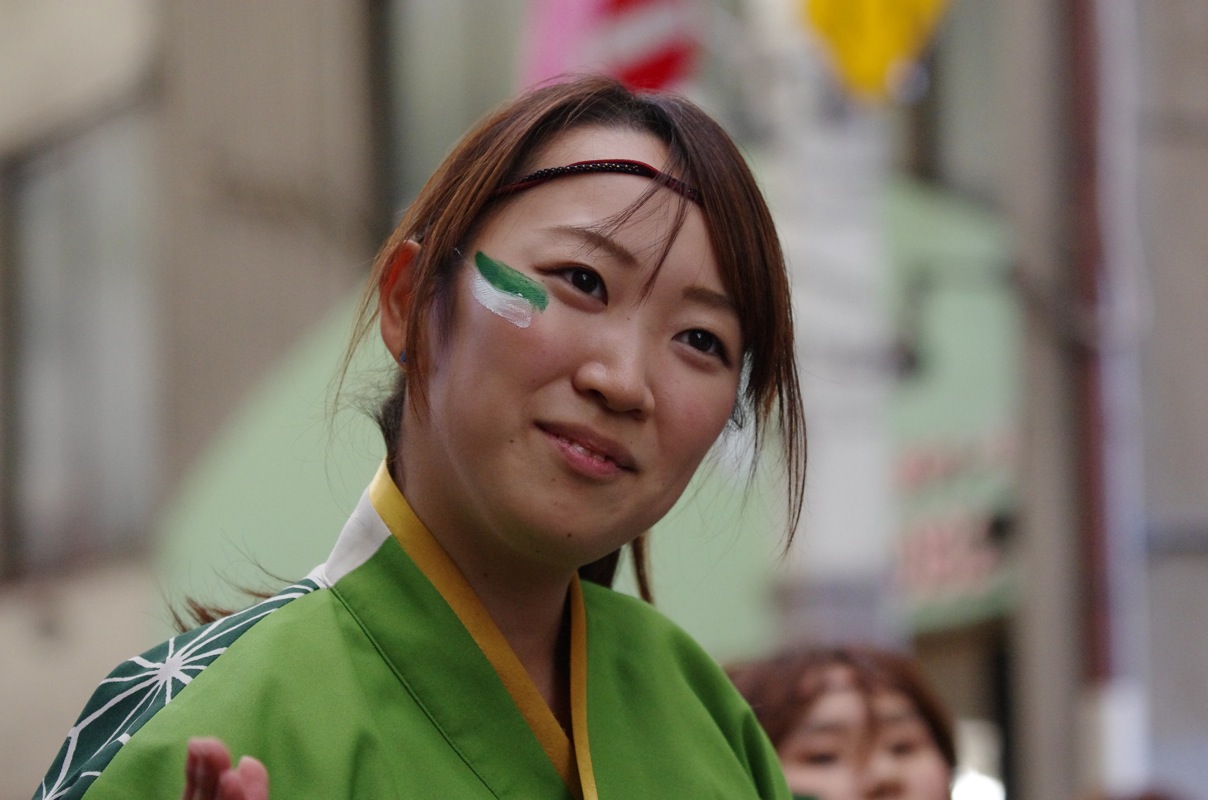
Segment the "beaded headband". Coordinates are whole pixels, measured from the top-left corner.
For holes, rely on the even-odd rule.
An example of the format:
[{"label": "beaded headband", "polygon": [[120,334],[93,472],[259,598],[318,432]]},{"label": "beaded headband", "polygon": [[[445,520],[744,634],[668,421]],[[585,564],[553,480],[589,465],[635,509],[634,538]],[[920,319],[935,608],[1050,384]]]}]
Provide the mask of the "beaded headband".
[{"label": "beaded headband", "polygon": [[655,180],[695,203],[700,204],[700,195],[699,191],[680,180],[659,170],[648,164],[639,161],[623,159],[609,159],[607,160],[589,160],[577,162],[568,165],[541,169],[527,175],[514,182],[501,186],[492,193],[492,197],[508,196],[563,176],[590,173],[617,173],[637,175]]}]

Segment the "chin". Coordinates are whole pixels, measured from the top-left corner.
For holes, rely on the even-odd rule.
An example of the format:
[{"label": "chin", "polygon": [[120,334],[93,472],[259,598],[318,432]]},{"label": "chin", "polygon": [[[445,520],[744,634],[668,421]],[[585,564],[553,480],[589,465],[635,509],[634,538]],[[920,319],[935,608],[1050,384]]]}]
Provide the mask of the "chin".
[{"label": "chin", "polygon": [[567,529],[564,525],[539,537],[539,541],[534,542],[534,552],[544,551],[552,556],[552,560],[572,571],[576,571],[581,567],[599,560],[617,550],[637,537],[638,533],[622,538],[608,537],[607,541],[601,539],[598,527],[592,531]]}]

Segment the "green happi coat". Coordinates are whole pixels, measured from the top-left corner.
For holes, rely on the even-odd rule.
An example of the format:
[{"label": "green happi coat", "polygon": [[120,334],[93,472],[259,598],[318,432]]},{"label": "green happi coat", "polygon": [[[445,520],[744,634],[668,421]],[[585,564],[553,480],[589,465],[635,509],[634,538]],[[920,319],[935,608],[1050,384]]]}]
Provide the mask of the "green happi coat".
[{"label": "green happi coat", "polygon": [[119,666],[100,686],[73,728],[34,798],[169,799],[182,794],[187,739],[214,735],[229,744],[233,758],[254,755],[269,768],[271,795],[280,800],[303,798],[581,798],[612,800],[643,798],[789,798],[775,754],[752,713],[711,658],[686,634],[642,601],[589,583],[571,585],[572,737],[565,734],[464,578],[410,510],[383,467],[359,503],[326,563],[264,603],[183,634]]}]

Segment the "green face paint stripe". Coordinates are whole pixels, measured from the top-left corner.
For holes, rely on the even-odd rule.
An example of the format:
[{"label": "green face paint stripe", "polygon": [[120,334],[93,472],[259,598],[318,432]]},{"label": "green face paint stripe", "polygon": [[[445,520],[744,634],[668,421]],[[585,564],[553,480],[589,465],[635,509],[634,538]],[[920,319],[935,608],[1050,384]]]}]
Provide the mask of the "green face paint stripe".
[{"label": "green face paint stripe", "polygon": [[500,291],[524,299],[539,311],[544,311],[548,304],[548,295],[541,285],[512,268],[487,256],[479,250],[475,255],[475,263],[480,273],[487,282]]}]

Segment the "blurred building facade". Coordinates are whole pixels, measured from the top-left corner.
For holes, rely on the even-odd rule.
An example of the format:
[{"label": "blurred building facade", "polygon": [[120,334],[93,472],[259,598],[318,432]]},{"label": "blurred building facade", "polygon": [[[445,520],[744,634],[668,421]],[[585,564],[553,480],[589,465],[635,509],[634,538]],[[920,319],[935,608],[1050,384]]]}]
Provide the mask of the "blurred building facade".
[{"label": "blurred building facade", "polygon": [[[286,0],[199,3],[182,0],[0,0],[0,568],[0,631],[6,644],[0,659],[0,798],[27,796],[92,686],[113,663],[145,647],[162,611],[150,533],[197,461],[264,376],[314,323],[353,292],[393,215],[468,122],[514,89],[524,3]],[[1010,567],[1009,589],[976,591],[919,607],[904,632],[959,714],[998,724],[1011,797],[1074,797],[1092,788],[1162,783],[1199,797],[1208,779],[1200,753],[1208,751],[1208,610],[1201,589],[1208,577],[1208,420],[1196,412],[1208,386],[1208,326],[1198,308],[1208,276],[1199,263],[1208,203],[1208,13],[1199,1],[953,0],[925,60],[930,89],[889,116],[882,146],[888,167],[911,178],[898,205],[918,213],[939,192],[945,205],[931,217],[902,216],[903,224],[949,240],[976,228],[983,243],[1005,226],[1009,241],[972,255],[1018,312],[1016,376],[1009,482],[974,502],[985,543]],[[764,175],[776,173],[766,122],[785,113],[783,96],[761,96],[760,81],[784,66],[754,20],[790,14],[789,3],[714,2],[704,36],[703,95],[743,138]],[[860,609],[877,602],[864,576],[814,569],[808,585],[782,575],[783,635],[805,641],[841,612],[851,636],[880,635]],[[983,329],[997,307],[977,307]],[[891,238],[890,254],[910,247]]]},{"label": "blurred building facade", "polygon": [[163,588],[154,581],[149,537],[163,504],[250,388],[312,322],[359,282],[389,216],[382,198],[378,119],[373,102],[377,32],[370,5],[320,2],[204,3],[125,0],[30,2],[0,2],[0,260],[3,351],[0,409],[3,476],[0,624],[6,635],[0,662],[3,729],[0,798],[28,797],[90,690],[114,663],[144,649],[162,611]]}]

